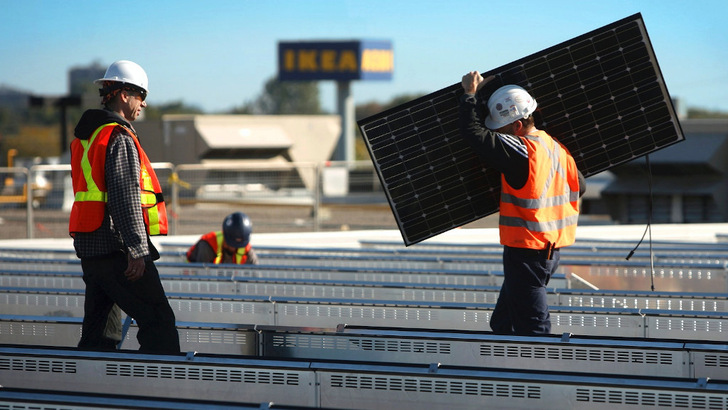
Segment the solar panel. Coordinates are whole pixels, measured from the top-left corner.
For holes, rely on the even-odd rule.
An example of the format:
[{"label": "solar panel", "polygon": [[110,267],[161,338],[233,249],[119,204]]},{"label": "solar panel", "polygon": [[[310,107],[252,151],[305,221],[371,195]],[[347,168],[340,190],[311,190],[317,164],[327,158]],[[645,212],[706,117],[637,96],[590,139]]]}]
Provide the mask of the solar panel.
[{"label": "solar panel", "polygon": [[[496,77],[480,91],[486,97],[503,84],[517,84],[527,89],[540,104],[535,116],[537,128],[543,129],[570,149],[579,169],[587,177],[676,143],[684,139],[640,13],[639,13],[482,74]],[[499,208],[500,174],[486,165],[459,135],[458,115],[459,99],[463,92],[459,83],[358,121],[358,124],[406,245],[411,245],[496,212]]]}]

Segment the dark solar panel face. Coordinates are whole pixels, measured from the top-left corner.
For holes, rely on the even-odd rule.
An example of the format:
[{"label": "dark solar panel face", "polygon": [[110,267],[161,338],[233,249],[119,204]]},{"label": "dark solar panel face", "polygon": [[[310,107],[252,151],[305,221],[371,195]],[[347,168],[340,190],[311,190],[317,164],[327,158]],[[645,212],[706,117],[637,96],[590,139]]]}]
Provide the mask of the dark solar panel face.
[{"label": "dark solar panel face", "polygon": [[[497,76],[480,91],[486,97],[503,84],[518,84],[530,91],[540,105],[535,116],[537,127],[545,130],[569,148],[580,170],[587,177],[680,141],[684,139],[640,14],[636,14],[627,18],[501,67],[482,73]],[[459,134],[458,107],[462,89],[459,83],[362,120],[358,123],[398,224],[406,245],[410,245],[496,212],[499,208],[500,174],[486,166]]]}]

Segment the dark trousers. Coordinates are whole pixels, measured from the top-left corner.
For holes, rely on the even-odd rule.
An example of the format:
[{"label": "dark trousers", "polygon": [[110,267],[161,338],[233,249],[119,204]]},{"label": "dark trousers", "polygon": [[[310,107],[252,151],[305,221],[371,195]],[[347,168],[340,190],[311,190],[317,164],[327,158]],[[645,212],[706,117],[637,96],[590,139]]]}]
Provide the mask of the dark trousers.
[{"label": "dark trousers", "polygon": [[155,265],[152,261],[148,261],[142,278],[134,282],[128,281],[123,274],[127,266],[127,256],[119,251],[107,257],[82,259],[83,279],[86,285],[82,331],[82,336],[78,346],[85,349],[104,350],[109,348],[109,339],[103,335],[108,315],[114,303],[136,320],[138,328],[137,339],[140,345],[139,352],[175,354],[180,352],[179,337],[174,312],[168,302]]},{"label": "dark trousers", "polygon": [[506,246],[503,253],[504,279],[495,308],[491,317],[490,324],[492,331],[497,334],[534,335],[547,334],[551,333],[551,323],[548,308],[546,287],[552,275],[558,267],[560,255],[558,248],[553,251],[549,260],[547,251],[540,251],[528,249],[514,248]]}]

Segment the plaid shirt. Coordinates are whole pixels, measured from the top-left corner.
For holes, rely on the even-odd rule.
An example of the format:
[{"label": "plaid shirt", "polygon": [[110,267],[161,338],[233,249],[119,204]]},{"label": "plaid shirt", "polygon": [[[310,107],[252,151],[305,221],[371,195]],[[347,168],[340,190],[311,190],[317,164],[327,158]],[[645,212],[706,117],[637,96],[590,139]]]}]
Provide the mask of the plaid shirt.
[{"label": "plaid shirt", "polygon": [[[74,238],[74,247],[79,258],[97,257],[111,254],[117,251],[128,253],[134,258],[144,257],[148,260],[153,260],[159,257],[158,253],[151,243],[145,227],[141,206],[139,178],[140,172],[139,156],[132,136],[122,129],[111,136],[107,150],[105,166],[105,176],[108,193],[107,207],[101,227],[94,232],[86,233],[75,233]],[[130,127],[126,121],[118,121]]]}]

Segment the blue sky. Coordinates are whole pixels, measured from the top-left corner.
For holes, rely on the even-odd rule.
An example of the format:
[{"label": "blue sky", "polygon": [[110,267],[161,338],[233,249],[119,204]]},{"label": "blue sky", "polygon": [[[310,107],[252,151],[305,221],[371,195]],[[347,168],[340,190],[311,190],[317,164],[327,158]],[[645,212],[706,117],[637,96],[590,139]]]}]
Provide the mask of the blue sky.
[{"label": "blue sky", "polygon": [[[130,59],[142,65],[150,77],[150,105],[181,100],[209,112],[223,111],[253,100],[260,94],[266,80],[277,74],[277,45],[278,41],[383,39],[393,41],[395,67],[392,81],[361,81],[353,83],[352,91],[356,104],[373,101],[386,102],[396,95],[433,92],[457,82],[464,73],[472,69],[487,71],[641,11],[670,94],[688,106],[728,111],[728,1],[642,0],[578,1],[556,0],[496,2],[492,1],[300,0],[123,1],[0,0],[0,84],[42,95],[62,95],[68,91],[68,69],[97,61],[105,66],[118,59]],[[332,81],[320,82],[323,108],[335,111],[336,89]]]}]

